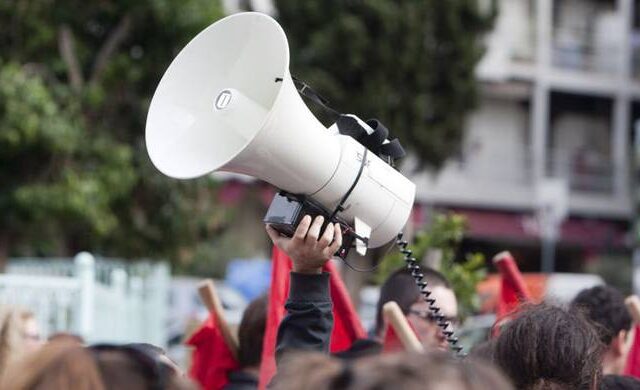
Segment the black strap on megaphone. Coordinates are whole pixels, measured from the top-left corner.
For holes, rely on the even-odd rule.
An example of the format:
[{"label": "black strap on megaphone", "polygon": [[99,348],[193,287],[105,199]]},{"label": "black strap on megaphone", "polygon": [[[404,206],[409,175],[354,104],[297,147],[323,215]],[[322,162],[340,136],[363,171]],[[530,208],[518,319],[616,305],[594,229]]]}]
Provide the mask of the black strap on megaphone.
[{"label": "black strap on megaphone", "polygon": [[[329,101],[314,90],[307,84],[293,76],[291,76],[295,87],[300,94],[306,97],[312,101],[317,104],[331,114],[337,119],[342,115],[341,113],[329,106]],[[275,82],[280,82],[284,79],[280,78],[276,78]]]},{"label": "black strap on megaphone", "polygon": [[[365,123],[373,129],[373,133],[369,134],[365,128],[356,120],[354,116],[340,113],[329,105],[329,101],[314,90],[307,84],[297,78],[292,76],[293,83],[299,93],[320,106],[328,112],[336,117],[336,123],[338,130],[341,134],[350,136],[391,165],[396,160],[405,156],[406,154],[398,139],[395,138],[386,142],[389,135],[388,129],[377,119],[369,119]],[[277,78],[276,82],[282,81],[282,78]]]},{"label": "black strap on megaphone", "polygon": [[364,128],[354,116],[342,114],[338,119],[336,124],[340,133],[352,137],[371,151],[386,161],[391,165],[396,160],[405,156],[406,154],[397,137],[387,142],[386,142],[389,135],[388,129],[377,119],[370,119],[365,122],[374,132],[370,133]]}]

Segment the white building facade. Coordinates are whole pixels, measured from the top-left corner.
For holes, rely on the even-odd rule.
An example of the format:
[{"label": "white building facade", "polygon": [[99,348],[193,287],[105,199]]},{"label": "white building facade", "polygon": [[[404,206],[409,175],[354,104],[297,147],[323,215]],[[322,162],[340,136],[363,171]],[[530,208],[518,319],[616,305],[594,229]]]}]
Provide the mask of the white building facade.
[{"label": "white building facade", "polygon": [[[563,224],[560,237],[579,245],[593,239],[597,248],[605,246],[627,246],[626,231],[633,215],[634,205],[631,158],[633,154],[634,125],[640,117],[640,19],[638,15],[639,0],[501,0],[494,30],[487,38],[487,51],[477,69],[481,92],[478,108],[468,119],[461,155],[452,158],[438,174],[423,173],[413,178],[418,188],[417,200],[424,205],[467,211],[471,220],[472,233],[500,239],[501,233],[516,239],[535,238],[539,231],[532,219],[538,205],[538,190],[550,178],[561,179],[568,188],[568,218]],[[502,228],[494,229],[491,222],[502,223]]]}]

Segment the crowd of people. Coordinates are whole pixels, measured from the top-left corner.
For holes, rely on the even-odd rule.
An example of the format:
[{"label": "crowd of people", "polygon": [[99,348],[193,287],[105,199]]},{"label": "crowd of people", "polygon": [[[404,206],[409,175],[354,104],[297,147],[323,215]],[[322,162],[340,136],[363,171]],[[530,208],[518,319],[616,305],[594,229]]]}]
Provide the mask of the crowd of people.
[{"label": "crowd of people", "polygon": [[[390,275],[381,287],[375,327],[369,339],[357,340],[350,349],[331,355],[329,347],[334,320],[328,275],[321,268],[342,243],[340,225],[329,225],[322,231],[323,219],[305,217],[292,238],[281,236],[268,226],[267,231],[274,243],[291,258],[292,266],[285,316],[278,328],[276,352],[277,373],[267,386],[273,389],[342,389],[347,390],[428,389],[493,390],[523,389],[528,390],[563,389],[640,389],[640,380],[623,374],[634,335],[633,322],[620,292],[611,286],[598,286],[580,292],[567,308],[544,303],[522,305],[505,321],[500,322],[492,337],[463,356],[449,352],[447,336],[437,322],[444,320],[457,327],[458,307],[455,294],[446,278],[436,270],[423,269],[424,278],[439,306],[438,319],[430,309],[408,271],[400,269]],[[195,389],[200,387],[158,347],[146,344],[106,345],[86,345],[80,337],[58,333],[42,343],[32,312],[5,306],[0,312],[0,389],[13,390],[48,389]],[[268,302],[265,295],[248,305],[238,330],[237,368],[228,374],[226,390],[258,389]],[[424,348],[426,353],[388,352],[382,348],[389,325],[382,313],[385,302],[396,302]]]}]

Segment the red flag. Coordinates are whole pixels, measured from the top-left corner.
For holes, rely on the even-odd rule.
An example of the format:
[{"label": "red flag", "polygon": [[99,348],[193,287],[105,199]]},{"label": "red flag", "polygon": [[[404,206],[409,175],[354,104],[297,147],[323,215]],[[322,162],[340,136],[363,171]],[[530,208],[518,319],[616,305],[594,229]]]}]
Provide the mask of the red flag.
[{"label": "red flag", "polygon": [[360,339],[367,338],[367,333],[363,326],[350,298],[349,294],[333,262],[330,261],[325,264],[324,271],[330,273],[330,293],[332,300],[334,321],[331,339],[330,352],[337,353],[349,349],[355,340]]},{"label": "red flag", "polygon": [[531,301],[531,295],[525,283],[521,273],[513,257],[507,250],[498,254],[494,257],[493,261],[501,275],[501,284],[499,297],[496,310],[496,322],[493,329],[493,336],[498,336],[500,327],[517,308],[523,302]]},{"label": "red flag", "polygon": [[218,390],[223,388],[228,382],[228,375],[230,372],[238,369],[239,365],[226,343],[224,338],[221,333],[216,320],[212,313],[205,322],[189,339],[185,344],[195,347],[192,360],[192,365],[189,372],[189,376],[201,385],[204,390]]},{"label": "red flag", "polygon": [[260,370],[259,389],[264,390],[276,371],[275,353],[276,341],[278,327],[284,316],[285,311],[284,306],[288,295],[289,287],[289,275],[292,265],[290,259],[274,245],[272,257],[272,268],[271,283],[268,295],[268,299],[267,318],[263,343],[263,349]]},{"label": "red flag", "polygon": [[518,307],[521,302],[531,301],[531,296],[515,261],[510,253],[505,251],[500,253],[495,256],[493,262],[497,267],[501,275],[501,284],[500,295],[497,307],[497,316],[499,319],[513,312]]},{"label": "red flag", "polygon": [[[404,345],[400,339],[394,327],[388,324],[387,327],[384,338],[382,352],[385,353],[391,352],[406,351],[406,349]],[[412,331],[418,336],[410,322],[407,322]]]},{"label": "red flag", "polygon": [[632,345],[627,358],[627,363],[624,371],[624,375],[633,376],[640,379],[640,326],[636,324],[635,328],[633,344]]},{"label": "red flag", "polygon": [[395,331],[394,327],[387,324],[387,327],[384,338],[383,343],[383,347],[382,349],[383,353],[393,352],[404,351],[404,347],[401,341]]},{"label": "red flag", "polygon": [[384,353],[401,351],[405,351],[423,353],[423,348],[416,332],[408,318],[403,314],[401,309],[395,301],[389,301],[383,307],[383,317],[385,321],[385,332],[383,341],[382,352]]},{"label": "red flag", "polygon": [[[274,246],[272,258],[272,274],[266,325],[260,374],[259,389],[264,390],[276,372],[275,351],[278,328],[285,315],[284,306],[288,297],[289,290],[290,272],[293,264],[286,254]],[[333,264],[329,260],[322,269],[330,274],[330,292],[332,301],[334,321],[330,349],[332,353],[339,352],[349,348],[356,339],[368,337],[359,319],[348,294],[345,286]]]}]

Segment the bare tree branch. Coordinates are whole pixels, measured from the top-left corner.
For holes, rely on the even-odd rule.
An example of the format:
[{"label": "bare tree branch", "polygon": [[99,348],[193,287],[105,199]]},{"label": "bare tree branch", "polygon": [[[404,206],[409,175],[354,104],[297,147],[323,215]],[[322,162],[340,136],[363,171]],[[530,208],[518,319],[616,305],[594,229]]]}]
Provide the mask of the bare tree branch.
[{"label": "bare tree branch", "polygon": [[67,73],[72,89],[77,92],[82,89],[84,82],[81,68],[76,54],[74,36],[68,25],[61,25],[58,35],[58,45],[61,56],[67,67]]},{"label": "bare tree branch", "polygon": [[95,61],[90,79],[90,83],[95,83],[100,79],[108,62],[119,46],[126,38],[130,30],[132,24],[130,15],[126,14],[119,22],[117,26],[113,29],[100,49]]}]

